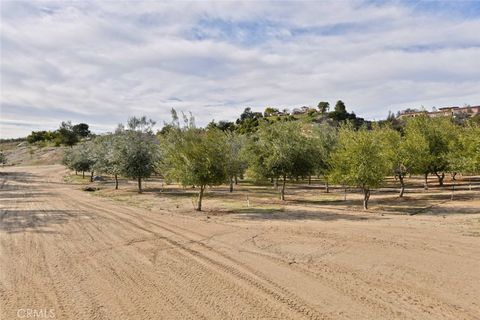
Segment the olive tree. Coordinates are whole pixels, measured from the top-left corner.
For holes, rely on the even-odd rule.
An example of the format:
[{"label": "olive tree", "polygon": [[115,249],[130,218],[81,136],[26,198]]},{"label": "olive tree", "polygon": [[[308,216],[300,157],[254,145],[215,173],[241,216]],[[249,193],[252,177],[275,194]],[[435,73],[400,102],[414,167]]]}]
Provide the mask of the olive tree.
[{"label": "olive tree", "polygon": [[199,187],[198,197],[196,201],[195,210],[202,211],[202,202],[206,186],[219,185],[224,183],[227,179],[226,168],[227,158],[225,154],[227,150],[226,137],[224,133],[214,127],[208,130],[195,127],[193,116],[188,119],[184,116],[184,124],[180,125],[177,114],[174,109],[172,111],[173,121],[170,129],[166,134],[161,136],[162,154],[162,166],[164,175],[167,181],[176,181],[180,183],[184,186],[195,186]]},{"label": "olive tree", "polygon": [[472,123],[464,127],[458,127],[456,137],[458,138],[451,141],[450,153],[448,157],[449,165],[453,173],[454,172],[460,172],[468,174],[476,174],[480,173],[480,126]]},{"label": "olive tree", "polygon": [[287,178],[306,176],[310,175],[314,173],[316,158],[315,145],[311,126],[297,122],[276,122],[272,124],[262,124],[257,132],[247,146],[247,158],[249,162],[249,168],[253,175],[258,177],[278,179],[282,177],[282,185],[280,195],[280,200],[285,200],[285,191]]},{"label": "olive tree", "polygon": [[376,128],[385,141],[384,151],[388,157],[390,165],[392,165],[391,170],[395,177],[399,181],[400,187],[399,198],[403,197],[405,190],[405,179],[409,172],[408,160],[407,151],[405,147],[405,141],[399,132],[395,130],[390,127],[383,127],[381,128]]},{"label": "olive tree", "polygon": [[117,130],[119,135],[117,139],[114,157],[114,161],[118,161],[118,170],[123,176],[137,180],[138,186],[138,192],[142,194],[142,180],[151,176],[156,170],[157,164],[160,158],[159,147],[159,143],[153,132],[154,121],[147,119],[145,116],[140,118],[135,117],[128,119],[128,128]]},{"label": "olive tree", "polygon": [[313,149],[315,157],[315,173],[319,176],[323,176],[325,183],[325,189],[328,194],[329,191],[329,174],[331,170],[331,165],[330,161],[331,154],[335,146],[338,132],[337,132],[336,128],[325,123],[320,125],[313,127]]},{"label": "olive tree", "polygon": [[120,146],[122,141],[119,133],[115,134],[108,134],[103,136],[99,136],[95,138],[94,143],[94,151],[96,159],[94,166],[94,170],[100,173],[104,173],[106,174],[113,175],[115,180],[115,189],[118,189],[118,175],[121,174],[121,161],[122,157],[121,150]]},{"label": "olive tree", "polygon": [[422,115],[408,120],[405,129],[405,140],[404,144],[408,165],[414,173],[423,174],[425,179],[424,188],[428,190],[428,175],[432,173],[437,176],[440,186],[443,186],[443,181],[446,173],[449,169],[449,165],[448,156],[450,152],[451,142],[455,137],[455,126],[450,118],[430,118],[426,115]]},{"label": "olive tree", "polygon": [[75,170],[75,172],[82,172],[82,177],[85,178],[85,172],[91,171],[92,172],[91,176],[93,176],[93,167],[95,163],[95,159],[92,157],[91,146],[90,144],[82,143],[84,144],[77,145],[69,149],[65,150],[63,160],[63,164],[67,166],[70,170]]},{"label": "olive tree", "polygon": [[246,170],[247,164],[242,155],[242,149],[245,144],[246,137],[235,132],[225,132],[225,151],[224,155],[226,159],[225,164],[225,168],[228,181],[229,185],[229,191],[233,192],[234,183],[237,183],[239,175],[241,178]]},{"label": "olive tree", "polygon": [[372,188],[378,187],[385,178],[390,173],[391,165],[389,160],[388,147],[383,135],[379,130],[368,130],[364,127],[355,131],[351,124],[347,124],[342,126],[339,131],[339,135],[337,144],[331,158],[332,169],[331,174],[333,181],[355,187],[361,188],[363,193],[363,208],[367,210]]}]

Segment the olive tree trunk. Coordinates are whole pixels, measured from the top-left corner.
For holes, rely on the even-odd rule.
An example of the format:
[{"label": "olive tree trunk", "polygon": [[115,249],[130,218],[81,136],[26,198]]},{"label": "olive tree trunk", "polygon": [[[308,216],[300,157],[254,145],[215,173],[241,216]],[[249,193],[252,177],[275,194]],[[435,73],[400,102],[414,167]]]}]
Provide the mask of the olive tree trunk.
[{"label": "olive tree trunk", "polygon": [[143,189],[142,191],[142,181],[141,177],[138,177],[137,182],[138,180],[138,193],[142,193]]},{"label": "olive tree trunk", "polygon": [[370,196],[370,189],[366,188],[363,189],[364,194],[363,205],[364,210],[368,210],[368,203]]},{"label": "olive tree trunk", "polygon": [[85,177],[85,173],[86,172],[82,171],[82,179],[86,178]]},{"label": "olive tree trunk", "polygon": [[118,190],[118,176],[115,172],[114,176],[115,180],[115,190]]},{"label": "olive tree trunk", "polygon": [[424,176],[424,190],[428,190],[428,173],[425,173]]},{"label": "olive tree trunk", "polygon": [[198,195],[197,206],[195,210],[197,211],[201,211],[202,209],[202,202],[205,186],[206,185],[202,185],[201,184],[199,193]]},{"label": "olive tree trunk", "polygon": [[443,172],[440,176],[436,171],[435,174],[437,176],[440,188],[441,187],[445,186],[444,185],[445,172],[444,174]]},{"label": "olive tree trunk", "polygon": [[234,180],[232,176],[230,179],[230,181],[229,192],[232,193],[234,188],[233,185],[234,187]]},{"label": "olive tree trunk", "polygon": [[283,179],[281,191],[280,198],[283,202],[285,199],[285,195],[286,179],[286,175],[283,175]]},{"label": "olive tree trunk", "polygon": [[404,178],[403,174],[399,174],[398,177],[399,177],[400,185],[401,185],[399,197],[402,198],[404,194],[405,188]]},{"label": "olive tree trunk", "polygon": [[90,182],[93,182],[94,171],[91,171]]}]

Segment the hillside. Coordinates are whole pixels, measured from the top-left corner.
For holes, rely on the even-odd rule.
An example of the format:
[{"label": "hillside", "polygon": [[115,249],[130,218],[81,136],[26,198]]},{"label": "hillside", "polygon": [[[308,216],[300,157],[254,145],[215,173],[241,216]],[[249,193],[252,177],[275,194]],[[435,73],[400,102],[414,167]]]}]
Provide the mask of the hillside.
[{"label": "hillside", "polygon": [[25,141],[21,142],[4,142],[0,143],[0,148],[5,154],[7,158],[7,165],[40,165],[61,164],[64,150],[65,147],[56,147],[51,145],[43,146],[30,145]]}]

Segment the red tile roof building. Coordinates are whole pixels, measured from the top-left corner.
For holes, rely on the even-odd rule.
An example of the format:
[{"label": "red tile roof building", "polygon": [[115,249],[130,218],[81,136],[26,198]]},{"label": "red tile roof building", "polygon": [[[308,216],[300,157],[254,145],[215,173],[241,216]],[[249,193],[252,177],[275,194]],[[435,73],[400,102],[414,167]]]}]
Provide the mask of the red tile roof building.
[{"label": "red tile roof building", "polygon": [[456,106],[452,107],[443,107],[436,110],[430,112],[425,110],[421,111],[408,109],[405,111],[400,112],[397,118],[401,119],[405,118],[414,117],[421,115],[427,115],[430,117],[453,116],[466,115],[470,116],[474,116],[480,113],[480,106],[469,106],[461,107]]}]

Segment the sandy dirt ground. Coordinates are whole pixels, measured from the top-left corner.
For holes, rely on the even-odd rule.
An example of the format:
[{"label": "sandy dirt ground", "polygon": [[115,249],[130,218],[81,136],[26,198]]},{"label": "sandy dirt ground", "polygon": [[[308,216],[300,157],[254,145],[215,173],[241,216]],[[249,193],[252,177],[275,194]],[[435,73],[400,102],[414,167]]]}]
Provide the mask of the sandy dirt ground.
[{"label": "sandy dirt ground", "polygon": [[480,213],[478,201],[471,204],[467,214],[455,214],[455,207],[444,206],[442,215],[407,215],[368,213],[312,207],[308,215],[296,216],[284,212],[267,219],[255,214],[207,216],[203,214],[176,214],[167,208],[143,209],[92,195],[64,182],[65,169],[60,166],[12,167],[1,169],[0,192],[0,320],[15,319],[25,315],[25,310],[47,311],[50,318],[63,319],[439,319],[480,319]]}]

